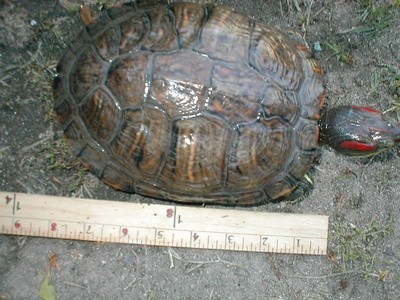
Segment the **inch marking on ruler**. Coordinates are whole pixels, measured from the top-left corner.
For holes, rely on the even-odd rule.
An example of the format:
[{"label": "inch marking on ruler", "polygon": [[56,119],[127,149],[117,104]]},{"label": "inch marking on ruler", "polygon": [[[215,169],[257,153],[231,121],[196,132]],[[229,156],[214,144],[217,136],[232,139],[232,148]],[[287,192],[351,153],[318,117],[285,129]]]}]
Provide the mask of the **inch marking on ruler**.
[{"label": "inch marking on ruler", "polygon": [[261,212],[227,208],[221,209],[187,206],[144,204],[110,201],[4,192],[0,192],[0,234],[23,235],[53,238],[149,245],[154,246],[165,246],[257,252],[268,252],[319,255],[327,255],[328,216]]}]

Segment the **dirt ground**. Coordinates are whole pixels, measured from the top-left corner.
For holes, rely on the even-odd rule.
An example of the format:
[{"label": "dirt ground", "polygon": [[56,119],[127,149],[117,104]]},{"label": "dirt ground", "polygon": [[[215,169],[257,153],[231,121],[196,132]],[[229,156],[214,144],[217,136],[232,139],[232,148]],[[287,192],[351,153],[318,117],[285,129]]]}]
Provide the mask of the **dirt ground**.
[{"label": "dirt ground", "polygon": [[[0,299],[40,299],[39,290],[49,267],[49,257],[58,254],[57,266],[51,270],[51,283],[58,299],[400,299],[400,151],[398,147],[378,156],[359,160],[340,156],[327,149],[322,149],[322,156],[314,174],[314,188],[309,196],[300,203],[280,203],[261,206],[248,210],[325,214],[330,216],[329,253],[327,257],[164,248],[131,245],[109,244],[0,235]],[[114,191],[90,174],[81,169],[62,143],[61,134],[55,130],[51,108],[52,100],[50,88],[55,66],[67,45],[74,37],[82,24],[74,5],[79,1],[0,0],[0,190],[7,191],[151,203],[161,203],[156,200]],[[321,60],[327,72],[327,84],[331,105],[349,103],[371,106],[399,119],[400,103],[400,1],[344,0],[339,1],[297,0],[227,0],[217,2],[230,5],[262,22],[275,25],[284,30],[296,30],[302,34]],[[171,256],[174,264],[171,268]]]}]

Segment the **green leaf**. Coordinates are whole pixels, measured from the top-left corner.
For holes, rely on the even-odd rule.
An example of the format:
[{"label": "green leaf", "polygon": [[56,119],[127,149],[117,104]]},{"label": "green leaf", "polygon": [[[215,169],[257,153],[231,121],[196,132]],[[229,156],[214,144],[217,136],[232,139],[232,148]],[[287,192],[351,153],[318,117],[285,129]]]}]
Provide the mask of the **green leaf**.
[{"label": "green leaf", "polygon": [[50,273],[48,273],[41,283],[39,292],[40,298],[40,299],[45,300],[55,300],[56,298],[56,292],[54,287],[51,283]]}]

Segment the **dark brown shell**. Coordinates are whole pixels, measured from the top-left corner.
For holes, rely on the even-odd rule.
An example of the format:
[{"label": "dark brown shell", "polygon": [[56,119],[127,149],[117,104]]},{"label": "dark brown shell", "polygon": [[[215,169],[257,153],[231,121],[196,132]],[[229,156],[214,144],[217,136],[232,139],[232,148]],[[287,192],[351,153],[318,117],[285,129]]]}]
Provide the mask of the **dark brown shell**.
[{"label": "dark brown shell", "polygon": [[93,24],[84,29],[63,56],[58,66],[58,76],[54,81],[55,109],[60,123],[80,160],[103,181],[117,189],[175,201],[251,205],[290,194],[313,164],[318,146],[318,124],[323,87],[322,70],[318,62],[311,58],[306,48],[277,29],[256,22],[244,15],[222,6],[203,6],[191,3],[177,3],[140,10],[125,7],[108,10]]}]

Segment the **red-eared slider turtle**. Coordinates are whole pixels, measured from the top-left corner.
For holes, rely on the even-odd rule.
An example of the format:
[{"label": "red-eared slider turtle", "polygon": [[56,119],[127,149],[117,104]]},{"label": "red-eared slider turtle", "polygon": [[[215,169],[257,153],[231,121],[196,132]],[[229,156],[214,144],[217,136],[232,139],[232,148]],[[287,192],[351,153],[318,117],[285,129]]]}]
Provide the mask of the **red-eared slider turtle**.
[{"label": "red-eared slider turtle", "polygon": [[55,109],[59,121],[76,154],[86,167],[106,183],[117,189],[163,199],[185,202],[214,203],[232,205],[251,205],[282,198],[291,194],[314,163],[319,143],[325,143],[341,153],[352,156],[373,154],[400,142],[400,128],[374,109],[348,106],[325,110],[324,105],[323,70],[304,45],[273,27],[258,23],[247,16],[223,6],[204,6],[192,3],[176,3],[137,10],[129,6],[107,10],[93,23],[86,27],[69,47],[57,67],[58,74],[54,82]]}]

